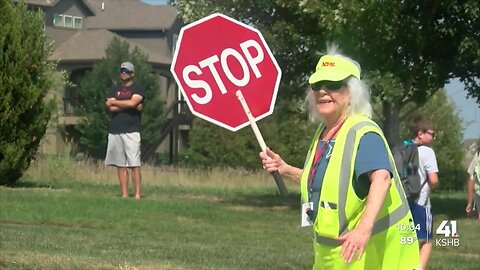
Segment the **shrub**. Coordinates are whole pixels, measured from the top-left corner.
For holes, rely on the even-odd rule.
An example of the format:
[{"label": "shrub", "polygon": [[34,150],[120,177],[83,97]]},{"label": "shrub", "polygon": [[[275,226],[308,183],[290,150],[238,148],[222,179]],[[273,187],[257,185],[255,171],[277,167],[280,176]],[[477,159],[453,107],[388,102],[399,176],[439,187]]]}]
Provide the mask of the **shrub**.
[{"label": "shrub", "polygon": [[23,1],[18,3],[8,0],[0,0],[0,7],[2,11],[0,18],[0,132],[0,185],[13,184],[20,178],[29,165],[37,150],[39,144],[45,132],[53,107],[53,103],[45,101],[45,97],[50,86],[53,69],[51,64],[47,63],[48,49],[43,31],[43,13],[29,11]]}]

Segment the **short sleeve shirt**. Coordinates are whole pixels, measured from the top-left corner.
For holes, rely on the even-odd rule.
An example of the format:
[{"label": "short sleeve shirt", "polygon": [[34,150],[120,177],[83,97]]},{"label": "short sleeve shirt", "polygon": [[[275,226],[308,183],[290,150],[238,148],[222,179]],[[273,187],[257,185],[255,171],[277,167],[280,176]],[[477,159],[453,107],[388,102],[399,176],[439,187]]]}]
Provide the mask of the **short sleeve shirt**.
[{"label": "short sleeve shirt", "polygon": [[[134,108],[128,108],[130,109],[125,109],[118,112],[113,112],[111,115],[111,120],[110,124],[108,128],[109,133],[114,134],[130,133],[135,132],[140,132],[141,122],[141,112]],[[118,100],[127,100],[131,99],[134,94],[137,94],[144,97],[144,88],[135,84],[130,86],[121,86],[110,89],[107,98],[114,98]],[[143,98],[142,103],[145,102]]]},{"label": "short sleeve shirt", "polygon": [[478,177],[480,174],[478,175],[474,174],[476,173],[480,173],[479,171],[475,172],[475,168],[480,161],[480,154],[478,151],[474,156],[471,162],[467,171],[470,177],[475,180],[474,181],[475,185],[474,186],[476,194],[480,196],[480,182],[477,180],[479,179]]},{"label": "short sleeve shirt", "polygon": [[474,175],[474,169],[476,165],[479,161],[480,157],[479,158],[480,154],[480,153],[477,152],[474,156],[471,162],[470,163],[470,164],[467,171],[470,177],[473,177]]},{"label": "short sleeve shirt", "polygon": [[[369,172],[381,169],[389,170],[391,177],[393,174],[393,170],[390,163],[387,147],[384,141],[378,134],[372,132],[368,132],[360,139],[354,169],[354,176],[352,180],[352,184],[355,192],[360,199],[364,199],[368,195],[370,184]],[[335,140],[331,140],[317,163],[312,185],[309,189],[309,197],[311,202],[313,202],[313,219],[316,218],[320,195],[325,173],[327,167],[335,144]],[[328,142],[320,141],[317,150],[322,148]],[[324,190],[323,190],[323,192],[329,192]]]},{"label": "short sleeve shirt", "polygon": [[438,173],[438,167],[435,153],[433,149],[429,147],[424,145],[418,146],[419,158],[419,167],[418,172],[420,176],[421,184],[422,182],[423,187],[419,196],[416,201],[417,204],[423,206],[430,206],[430,201],[429,197],[430,191],[430,187],[426,181],[428,181],[428,175],[432,173]]}]

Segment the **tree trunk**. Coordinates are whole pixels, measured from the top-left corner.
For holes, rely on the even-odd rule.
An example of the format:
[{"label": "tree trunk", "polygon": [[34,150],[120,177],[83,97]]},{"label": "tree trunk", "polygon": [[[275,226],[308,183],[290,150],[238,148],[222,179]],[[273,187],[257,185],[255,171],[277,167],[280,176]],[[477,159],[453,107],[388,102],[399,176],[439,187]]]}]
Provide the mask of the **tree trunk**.
[{"label": "tree trunk", "polygon": [[383,131],[388,142],[390,146],[398,144],[400,140],[399,136],[400,114],[400,108],[394,104],[383,102],[383,114],[384,120],[383,127]]}]

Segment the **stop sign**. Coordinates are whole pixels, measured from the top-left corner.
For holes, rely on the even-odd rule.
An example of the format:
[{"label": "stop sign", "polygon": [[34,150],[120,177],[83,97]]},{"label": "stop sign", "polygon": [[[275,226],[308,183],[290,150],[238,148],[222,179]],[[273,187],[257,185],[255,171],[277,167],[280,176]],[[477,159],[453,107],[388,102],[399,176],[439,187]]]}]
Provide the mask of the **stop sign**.
[{"label": "stop sign", "polygon": [[258,30],[222,14],[216,13],[185,26],[181,29],[173,59],[171,70],[192,113],[201,118],[235,132],[250,123],[235,93],[240,89],[255,121],[272,114],[281,77],[281,71],[262,35]]}]

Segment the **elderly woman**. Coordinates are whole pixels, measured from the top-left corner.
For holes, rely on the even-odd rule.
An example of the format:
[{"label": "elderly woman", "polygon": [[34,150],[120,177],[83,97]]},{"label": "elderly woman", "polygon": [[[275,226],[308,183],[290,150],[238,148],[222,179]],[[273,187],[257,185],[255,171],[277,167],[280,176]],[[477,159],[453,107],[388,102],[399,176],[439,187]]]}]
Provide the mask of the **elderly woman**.
[{"label": "elderly woman", "polygon": [[414,225],[406,197],[398,177],[393,158],[381,129],[370,119],[372,110],[369,100],[369,91],[365,83],[360,80],[360,67],[358,63],[349,58],[336,53],[334,49],[319,59],[315,73],[308,79],[312,90],[308,93],[312,116],[321,122],[312,142],[303,169],[288,165],[280,156],[269,149],[260,155],[265,170],[269,172],[278,171],[282,176],[301,184],[302,213],[302,226],[313,226],[315,260],[313,269],[389,269],[415,269],[419,263],[418,245]]}]

